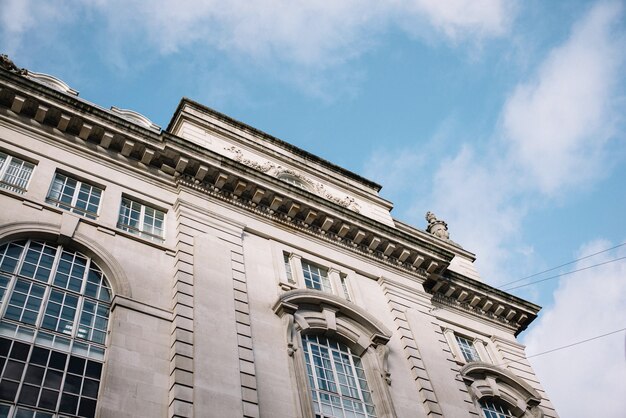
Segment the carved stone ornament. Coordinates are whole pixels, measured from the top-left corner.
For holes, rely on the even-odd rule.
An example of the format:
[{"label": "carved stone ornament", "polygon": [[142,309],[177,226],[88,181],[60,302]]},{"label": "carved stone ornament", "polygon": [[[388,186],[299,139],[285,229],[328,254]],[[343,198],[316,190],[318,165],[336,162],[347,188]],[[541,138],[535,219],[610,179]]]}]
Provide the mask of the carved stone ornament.
[{"label": "carved stone ornament", "polygon": [[265,173],[275,168],[275,165],[267,161],[261,165],[258,161],[254,161],[244,157],[242,151],[234,146],[230,147],[226,147],[225,150],[232,152],[234,155],[234,159],[239,162],[254,169]]},{"label": "carved stone ornament", "polygon": [[387,384],[387,385],[391,385],[391,374],[389,371],[388,364],[389,346],[382,344],[378,344],[375,349],[380,374]]},{"label": "carved stone ornament", "polygon": [[309,187],[302,187],[338,205],[351,210],[360,214],[360,206],[351,196],[339,197],[326,190],[325,186],[308,178],[300,173],[294,170],[275,165],[268,161],[262,163],[246,158],[241,150],[234,146],[223,148],[234,154],[234,159],[239,162],[258,171],[269,174],[278,178],[282,175],[288,175],[296,178]]},{"label": "carved stone ornament", "polygon": [[0,67],[11,72],[21,75],[27,75],[28,71],[27,69],[23,68],[18,68],[11,59],[9,59],[8,55],[4,54],[0,54]]},{"label": "carved stone ornament", "polygon": [[428,211],[425,216],[428,223],[426,230],[429,233],[437,237],[445,240],[449,240],[449,234],[448,230],[447,223],[442,220],[437,219],[436,215],[432,212]]}]

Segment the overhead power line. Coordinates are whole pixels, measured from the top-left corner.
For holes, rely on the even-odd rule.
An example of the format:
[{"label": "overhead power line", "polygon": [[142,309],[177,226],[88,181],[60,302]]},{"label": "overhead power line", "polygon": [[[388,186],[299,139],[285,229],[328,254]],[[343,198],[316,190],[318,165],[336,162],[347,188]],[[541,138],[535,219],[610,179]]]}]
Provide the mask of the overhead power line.
[{"label": "overhead power line", "polygon": [[617,245],[607,249],[605,249],[571,261],[549,269],[538,272],[533,274],[498,286],[498,288],[502,288],[521,281],[552,271],[556,270],[563,267],[573,264],[579,261],[587,259],[592,257],[615,249],[626,245],[626,241]]},{"label": "overhead power line", "polygon": [[615,330],[604,334],[593,337],[573,343],[563,346],[552,349],[542,352],[527,356],[526,358],[530,358],[535,357],[546,354],[561,350],[575,346],[588,342],[601,338],[614,334],[624,331],[626,331],[626,327],[621,329]]},{"label": "overhead power line", "polygon": [[[527,355],[525,359],[541,356],[547,354],[565,349],[585,343],[605,337],[611,335],[621,332],[626,331],[626,327],[621,329],[615,330],[607,333],[576,342],[563,346],[555,348],[534,354],[528,356]],[[502,366],[507,365],[511,363],[519,363],[524,360],[510,360],[499,365]]]},{"label": "overhead power line", "polygon": [[585,267],[560,274],[552,276],[520,285],[503,289],[501,290],[509,291],[520,288],[532,285],[564,276],[573,274],[574,273],[586,270],[608,264],[618,261],[626,259],[626,255],[615,259]]}]

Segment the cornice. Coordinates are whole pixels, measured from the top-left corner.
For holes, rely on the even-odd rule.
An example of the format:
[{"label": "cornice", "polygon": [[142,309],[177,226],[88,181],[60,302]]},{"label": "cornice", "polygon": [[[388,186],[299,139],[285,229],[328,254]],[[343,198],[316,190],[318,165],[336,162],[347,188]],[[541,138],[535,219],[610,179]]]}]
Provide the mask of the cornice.
[{"label": "cornice", "polygon": [[490,321],[511,328],[517,336],[537,317],[540,307],[487,285],[454,273],[447,270],[443,275],[429,277],[424,284],[425,290],[432,295],[432,304],[445,309],[452,309],[478,316]]}]

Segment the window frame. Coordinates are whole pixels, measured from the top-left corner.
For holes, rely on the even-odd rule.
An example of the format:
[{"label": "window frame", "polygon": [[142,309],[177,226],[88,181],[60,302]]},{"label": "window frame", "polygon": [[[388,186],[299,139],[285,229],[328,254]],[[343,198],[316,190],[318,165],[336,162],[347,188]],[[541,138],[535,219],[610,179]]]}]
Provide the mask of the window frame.
[{"label": "window frame", "polygon": [[[494,353],[494,347],[491,346],[490,339],[485,336],[464,328],[463,330],[457,325],[454,329],[443,325],[442,331],[450,349],[451,354],[454,361],[461,365],[472,363],[484,363],[493,364],[496,353]],[[470,361],[466,357],[466,353],[461,346],[459,338],[470,343],[477,355],[476,359]]]},{"label": "window frame", "polygon": [[[8,190],[9,191],[20,194],[25,194],[27,191],[34,173],[37,164],[28,160],[0,150],[0,157],[4,156],[4,160],[0,166],[0,189]],[[30,170],[24,186],[4,181],[10,166],[13,161],[20,161],[20,166],[19,173],[22,173],[25,166],[30,166]],[[19,177],[13,176],[19,178]]]},{"label": "window frame", "polygon": [[[104,195],[105,188],[90,181],[86,181],[73,175],[57,170],[53,178],[46,196],[46,202],[56,207],[89,219],[95,220],[99,217]],[[63,196],[65,188],[67,185],[67,180],[72,180],[76,182],[74,192],[73,191],[71,202],[67,203],[51,197],[58,176],[66,177],[59,191],[59,197]],[[86,208],[81,208],[77,206],[78,199],[83,190],[83,186],[87,186],[90,188],[89,193],[89,198],[86,203]],[[92,205],[91,200],[94,190],[100,191],[96,212],[89,211],[87,208]]]},{"label": "window frame", "polygon": [[473,362],[477,362],[484,361],[481,356],[476,346],[476,340],[457,333],[454,334],[456,344],[462,357],[466,363]]},{"label": "window frame", "polygon": [[[307,260],[301,259],[301,263],[305,287],[312,290],[317,290],[333,294],[334,290],[329,275],[329,269],[318,265]],[[319,286],[319,288],[315,286]]]},{"label": "window frame", "polygon": [[[330,401],[332,410],[337,409],[346,413],[346,404],[353,404],[352,412],[362,412],[366,418],[377,418],[371,392],[365,374],[361,357],[353,353],[347,345],[336,339],[324,337],[319,334],[307,334],[301,336],[302,351],[307,370],[309,386],[314,413],[316,418],[326,418],[322,399],[324,395],[328,398],[338,398],[338,402]],[[322,364],[315,361],[316,356],[313,347],[317,347]],[[352,394],[346,396],[344,392],[343,386]],[[327,388],[321,388],[319,384],[328,383]],[[340,374],[344,376],[343,383]],[[330,390],[334,384],[335,390]],[[329,358],[324,358],[325,353]],[[328,417],[333,417],[332,412]],[[344,372],[339,371],[340,367]],[[355,410],[359,407],[360,411]]]},{"label": "window frame", "polygon": [[[167,211],[154,206],[150,204],[145,203],[139,200],[122,194],[116,227],[121,230],[144,239],[159,243],[164,243],[165,238]],[[161,214],[162,216],[161,222],[160,235],[145,231],[146,219],[146,210],[148,209],[154,211],[154,215]],[[133,204],[140,205],[139,212],[138,227],[122,223],[122,217],[124,216],[128,219],[131,219],[132,207]],[[123,215],[124,206],[124,202],[128,202],[132,205],[129,208],[130,211],[127,215]],[[154,223],[151,228],[154,230]]]},{"label": "window frame", "polygon": [[[280,262],[276,264],[281,266],[279,270],[279,286],[285,290],[290,290],[299,288],[304,289],[310,289],[341,297],[349,302],[353,302],[355,297],[355,293],[351,284],[353,280],[353,272],[344,268],[340,268],[334,264],[310,255],[303,256],[299,253],[282,248],[280,250]],[[320,288],[309,287],[306,281],[312,281],[306,274],[312,272],[311,268],[325,272],[325,277],[320,277],[321,283]],[[305,269],[305,265],[311,267]]]},{"label": "window frame", "polygon": [[542,397],[529,383],[511,371],[495,365],[486,363],[470,362],[460,368],[459,373],[465,383],[472,398],[477,411],[484,417],[482,402],[490,401],[505,404],[513,417],[528,418],[543,416],[543,412],[541,407]]}]

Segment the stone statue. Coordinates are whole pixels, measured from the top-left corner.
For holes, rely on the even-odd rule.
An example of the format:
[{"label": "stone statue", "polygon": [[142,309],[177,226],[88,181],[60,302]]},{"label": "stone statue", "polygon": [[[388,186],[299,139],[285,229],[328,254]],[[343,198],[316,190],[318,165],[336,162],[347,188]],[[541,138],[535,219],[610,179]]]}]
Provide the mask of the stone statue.
[{"label": "stone statue", "polygon": [[24,68],[21,69],[16,66],[13,61],[9,59],[8,55],[4,54],[0,54],[0,67],[1,67],[11,72],[16,73],[22,75],[26,75],[28,71]]},{"label": "stone statue", "polygon": [[438,220],[435,214],[429,211],[428,210],[425,217],[428,223],[426,231],[434,235],[439,238],[446,240],[449,240],[449,234],[447,226],[447,223],[442,220]]}]

